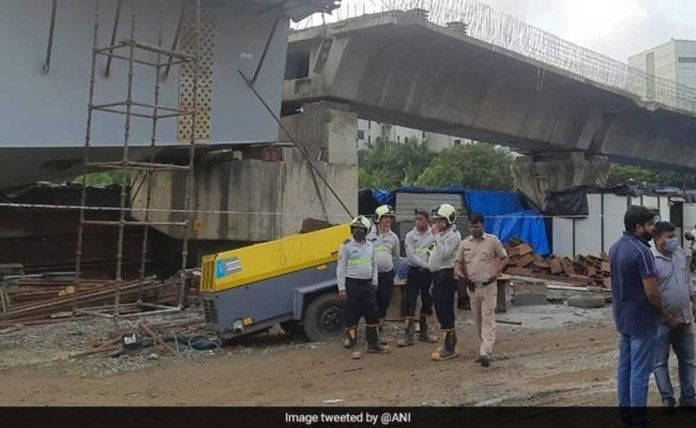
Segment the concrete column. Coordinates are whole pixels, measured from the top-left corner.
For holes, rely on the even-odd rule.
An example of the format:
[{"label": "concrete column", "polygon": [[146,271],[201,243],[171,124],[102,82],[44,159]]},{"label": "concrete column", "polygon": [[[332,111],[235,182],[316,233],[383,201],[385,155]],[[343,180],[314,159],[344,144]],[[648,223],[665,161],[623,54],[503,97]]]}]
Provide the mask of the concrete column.
[{"label": "concrete column", "polygon": [[[283,124],[297,142],[305,146],[312,155],[314,160],[318,159],[332,164],[345,165],[357,165],[357,142],[358,120],[357,115],[348,111],[346,106],[328,102],[318,102],[304,105],[302,109],[302,113],[288,116],[282,118]],[[280,129],[279,134],[279,143],[290,144],[290,138]],[[305,161],[302,157],[296,161]]]},{"label": "concrete column", "polygon": [[577,152],[547,152],[538,154],[517,157],[513,164],[512,170],[515,188],[523,193],[533,201],[538,207],[543,208],[546,197],[549,191],[560,190],[571,186],[605,184],[608,177],[610,164],[605,156],[599,156]]},{"label": "concrete column", "polygon": [[[193,239],[211,241],[261,242],[275,239],[299,232],[302,220],[309,217],[324,219],[337,224],[349,221],[349,217],[327,187],[293,145],[275,144],[283,149],[283,158],[271,160],[259,155],[259,149],[246,146],[236,147],[230,150],[209,154],[197,164],[195,171],[197,218]],[[348,112],[317,105],[308,107],[304,113],[283,118],[283,122],[297,141],[307,147],[314,163],[353,214],[357,213],[357,115]],[[152,208],[179,209],[184,207],[183,173],[166,171],[153,174]],[[183,239],[182,228],[158,227],[160,231],[174,238]],[[150,215],[150,220],[178,220],[180,215],[157,212]],[[147,186],[143,186],[133,204],[136,208],[145,206]],[[143,219],[142,211],[134,211],[133,215],[139,220]],[[209,211],[229,211],[223,213]]]}]

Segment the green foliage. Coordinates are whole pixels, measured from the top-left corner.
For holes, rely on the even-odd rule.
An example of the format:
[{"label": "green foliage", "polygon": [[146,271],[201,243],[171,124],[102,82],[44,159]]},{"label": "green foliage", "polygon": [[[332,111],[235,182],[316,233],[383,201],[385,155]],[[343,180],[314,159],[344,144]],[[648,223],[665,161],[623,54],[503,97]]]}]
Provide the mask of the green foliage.
[{"label": "green foliage", "polygon": [[105,172],[87,174],[85,177],[81,176],[77,177],[74,181],[81,183],[86,182],[87,186],[100,187],[106,187],[113,184],[130,184],[131,176],[131,172],[129,171],[114,170]]},{"label": "green foliage", "polygon": [[609,185],[630,184],[638,186],[670,186],[685,189],[691,189],[696,188],[696,176],[689,174],[683,174],[670,171],[661,171],[627,165],[612,164],[610,168],[610,174],[607,183]]},{"label": "green foliage", "polygon": [[368,143],[367,148],[359,150],[358,154],[359,164],[358,178],[360,187],[393,189],[402,185],[413,184],[422,171],[430,164],[436,155],[429,150],[427,142],[409,138],[409,142],[402,143],[380,140],[373,143]]},{"label": "green foliage", "polygon": [[513,190],[513,181],[511,171],[513,157],[509,150],[500,148],[484,143],[475,143],[449,148],[441,152],[430,166],[426,168],[416,182],[417,185],[429,187],[440,187],[452,184],[458,184],[471,189],[494,190],[506,191]]}]

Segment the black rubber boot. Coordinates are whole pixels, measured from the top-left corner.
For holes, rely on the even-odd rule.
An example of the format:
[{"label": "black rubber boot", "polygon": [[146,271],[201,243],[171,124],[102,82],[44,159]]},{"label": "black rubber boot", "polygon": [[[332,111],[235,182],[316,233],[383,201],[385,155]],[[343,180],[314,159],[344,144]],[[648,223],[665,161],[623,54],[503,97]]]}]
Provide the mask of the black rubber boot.
[{"label": "black rubber boot", "polygon": [[442,361],[451,359],[457,357],[456,346],[457,342],[456,333],[454,330],[449,330],[444,332],[443,346],[437,349],[432,355],[432,359],[435,361]]},{"label": "black rubber boot", "polygon": [[418,340],[421,341],[431,343],[437,343],[437,338],[429,335],[428,328],[428,319],[427,315],[421,315],[419,321],[419,326],[420,330]]},{"label": "black rubber boot", "polygon": [[378,325],[376,324],[374,325],[367,325],[366,328],[367,352],[370,353],[388,353],[390,348],[379,343]]},{"label": "black rubber boot", "polygon": [[384,319],[380,319],[379,321],[378,332],[379,342],[380,344],[385,345],[388,343],[386,339],[385,339],[383,335],[384,325]]},{"label": "black rubber boot", "polygon": [[409,346],[414,344],[414,319],[410,317],[406,320],[404,335],[404,338],[399,340],[397,344],[400,348],[401,347]]},{"label": "black rubber boot", "polygon": [[352,350],[351,359],[360,359],[362,356],[361,352],[357,350],[357,327],[353,327],[346,330],[346,340],[348,343],[348,347]]}]

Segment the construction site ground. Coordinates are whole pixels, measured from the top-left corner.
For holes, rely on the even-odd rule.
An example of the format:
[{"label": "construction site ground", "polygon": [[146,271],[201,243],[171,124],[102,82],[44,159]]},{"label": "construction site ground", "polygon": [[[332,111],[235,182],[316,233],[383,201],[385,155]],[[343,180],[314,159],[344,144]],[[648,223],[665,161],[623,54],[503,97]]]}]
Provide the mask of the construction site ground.
[{"label": "construction site ground", "polygon": [[[552,304],[544,306],[513,307],[505,314],[498,314],[498,319],[520,321],[522,326],[499,324],[495,360],[489,369],[474,363],[478,347],[469,311],[459,311],[458,332],[460,357],[446,362],[434,362],[429,359],[435,345],[420,343],[404,349],[395,346],[399,324],[389,324],[387,335],[391,340],[392,353],[387,355],[366,354],[361,360],[351,360],[339,341],[328,343],[310,343],[276,329],[229,344],[212,351],[185,350],[183,343],[178,358],[154,347],[134,356],[69,358],[70,353],[87,349],[96,339],[101,339],[114,324],[110,320],[94,319],[25,328],[0,335],[0,405],[174,406],[230,405],[371,406],[383,405],[434,406],[562,405],[615,406],[615,368],[617,356],[616,336],[609,307],[587,310]],[[659,398],[651,382],[650,402],[657,405]],[[178,316],[196,318],[195,312]]]}]

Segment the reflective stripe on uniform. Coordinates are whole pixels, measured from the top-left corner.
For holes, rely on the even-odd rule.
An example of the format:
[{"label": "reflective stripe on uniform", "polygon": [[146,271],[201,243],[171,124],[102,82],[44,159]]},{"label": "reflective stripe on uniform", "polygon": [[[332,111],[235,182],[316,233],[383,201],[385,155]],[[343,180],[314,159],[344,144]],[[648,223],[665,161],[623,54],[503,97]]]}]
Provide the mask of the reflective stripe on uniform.
[{"label": "reflective stripe on uniform", "polygon": [[373,247],[376,252],[384,252],[391,253],[391,248],[390,248],[386,245],[382,244],[378,244],[374,245],[373,243]]},{"label": "reflective stripe on uniform", "polygon": [[372,260],[368,258],[356,258],[354,259],[348,259],[347,261],[347,265],[351,266],[366,265],[371,264]]}]

